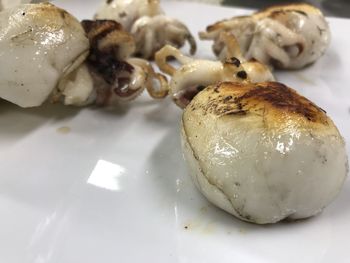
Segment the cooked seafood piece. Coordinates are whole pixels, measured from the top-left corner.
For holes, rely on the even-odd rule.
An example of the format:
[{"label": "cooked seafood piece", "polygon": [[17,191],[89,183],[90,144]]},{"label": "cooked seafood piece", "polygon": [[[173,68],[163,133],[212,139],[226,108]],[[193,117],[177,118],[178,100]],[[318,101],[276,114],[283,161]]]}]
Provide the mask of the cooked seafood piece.
[{"label": "cooked seafood piece", "polygon": [[252,83],[222,82],[206,88],[194,98],[184,111],[182,118],[182,138],[184,155],[192,178],[199,190],[215,205],[243,220],[259,224],[274,223],[284,219],[300,219],[310,217],[319,213],[335,198],[341,189],[348,172],[348,163],[344,141],[335,125],[322,109],[287,86],[276,82]]},{"label": "cooked seafood piece", "polygon": [[[241,63],[236,57],[232,57],[224,62],[196,59],[183,55],[179,50],[171,46],[167,45],[157,52],[155,56],[156,63],[161,70],[171,76],[171,80],[169,86],[169,92],[175,102],[179,107],[184,108],[198,92],[200,92],[205,86],[216,83],[220,81],[256,82],[265,81],[271,81],[275,79],[268,68],[262,64],[256,61],[249,61]],[[171,58],[175,58],[181,66],[177,69],[167,62]]]},{"label": "cooked seafood piece", "polygon": [[135,55],[148,59],[153,58],[156,51],[168,44],[178,48],[182,47],[187,40],[190,45],[190,53],[194,54],[196,50],[196,42],[188,29],[183,23],[176,19],[166,16],[161,8],[158,0],[112,0],[110,1],[105,1],[100,9],[95,16],[96,19],[106,19],[113,20],[113,19],[122,24],[123,28],[134,36],[136,43]]},{"label": "cooked seafood piece", "polygon": [[155,73],[147,61],[133,59],[129,56],[135,51],[135,43],[131,35],[121,29],[121,25],[114,21],[83,21],[83,26],[71,15],[65,11],[51,4],[43,3],[41,4],[24,4],[6,10],[0,13],[0,63],[5,66],[0,68],[0,97],[22,107],[31,107],[38,106],[48,99],[54,102],[61,101],[65,104],[79,106],[93,103],[106,105],[111,104],[118,100],[129,100],[134,98],[146,88],[152,97],[162,97],[166,96],[168,89],[164,76]]},{"label": "cooked seafood piece", "polygon": [[94,17],[97,19],[102,19],[115,20],[122,25],[125,30],[129,31],[132,27],[136,20],[140,18],[145,16],[152,17],[159,14],[163,14],[164,12],[161,8],[159,0],[151,0],[147,1],[143,0],[131,0],[127,1],[123,0],[122,1],[112,0],[104,1]]},{"label": "cooked seafood piece", "polygon": [[[96,104],[107,105],[115,103],[117,101],[125,101],[134,99],[146,88],[150,95],[154,98],[161,98],[166,96],[168,91],[167,81],[163,75],[155,73],[149,62],[144,60],[130,57],[135,51],[135,42],[131,35],[121,29],[121,25],[115,21],[111,20],[98,20],[94,21],[88,20],[83,20],[82,24],[90,41],[90,52],[86,62],[94,83],[95,91],[92,95],[96,97],[94,101]],[[74,79],[79,81],[78,77]],[[71,79],[69,75],[67,79]]]},{"label": "cooked seafood piece", "polygon": [[50,95],[55,88],[61,76],[69,69],[76,67],[75,61],[84,61],[88,54],[89,50],[89,42],[79,21],[65,11],[45,2],[44,4],[25,4],[4,10],[0,14],[0,63],[2,65],[0,68],[0,97],[22,107],[31,107],[41,105]]},{"label": "cooked seafood piece", "polygon": [[206,32],[199,32],[200,39],[214,40],[213,50],[216,55],[221,58],[227,57],[225,46],[220,41],[220,36],[222,32],[227,32],[235,36],[237,40],[244,57],[248,60],[253,58],[263,63],[277,68],[288,69],[296,69],[304,67],[314,62],[324,54],[330,42],[330,30],[327,22],[321,11],[312,5],[300,3],[302,4],[295,4],[275,6],[259,11],[249,16],[240,16],[220,21],[207,27]]}]

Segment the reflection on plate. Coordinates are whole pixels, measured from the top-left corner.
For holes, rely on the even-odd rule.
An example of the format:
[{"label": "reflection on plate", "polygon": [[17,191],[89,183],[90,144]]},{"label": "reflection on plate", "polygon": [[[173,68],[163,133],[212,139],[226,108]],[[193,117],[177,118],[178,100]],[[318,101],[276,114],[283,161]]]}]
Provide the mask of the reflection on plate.
[{"label": "reflection on plate", "polygon": [[[198,193],[186,173],[180,148],[179,123],[181,112],[170,100],[153,101],[146,94],[131,103],[114,109],[89,108],[81,109],[56,105],[48,105],[33,109],[21,109],[6,102],[0,101],[0,154],[2,162],[0,181],[0,215],[2,223],[0,229],[0,262],[12,263],[35,262],[139,262],[143,261],[164,262],[330,262],[347,262],[347,242],[350,231],[350,210],[347,204],[350,193],[348,182],[337,200],[320,215],[309,220],[265,226],[258,226],[241,222],[211,205]],[[343,32],[350,26],[350,20],[329,19],[333,37],[330,49],[315,65],[300,71],[277,72],[277,78],[294,88],[326,110],[336,123],[349,146],[350,138],[350,92],[348,88],[350,67],[348,63],[350,40]],[[186,22],[194,34],[216,20],[245,13],[241,10],[181,2],[164,2],[163,6],[167,13]],[[91,17],[99,2],[62,0],[53,2],[81,18]],[[209,43],[200,41],[198,57],[213,58]]]}]

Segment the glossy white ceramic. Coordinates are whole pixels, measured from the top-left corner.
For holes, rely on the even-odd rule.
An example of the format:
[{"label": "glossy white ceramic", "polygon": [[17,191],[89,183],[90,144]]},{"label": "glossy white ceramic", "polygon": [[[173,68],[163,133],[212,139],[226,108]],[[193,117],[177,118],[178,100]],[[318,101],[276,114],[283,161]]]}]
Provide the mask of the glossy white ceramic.
[{"label": "glossy white ceramic", "polygon": [[[182,263],[237,262],[241,263],[270,262],[348,262],[350,226],[350,185],[347,181],[339,197],[319,216],[299,222],[260,226],[244,223],[209,204],[194,187],[185,169],[180,148],[179,121],[182,112],[170,100],[154,101],[145,94],[132,103],[112,109],[106,109],[91,107],[82,109],[57,105],[48,105],[32,109],[23,109],[6,102],[0,101],[0,155],[1,163],[0,186],[0,263],[38,263],[153,262]],[[276,77],[312,100],[328,112],[345,138],[349,154],[350,136],[350,39],[348,35],[350,20],[329,19],[333,36],[331,45],[325,56],[315,64],[303,70],[278,72]],[[167,13],[186,22],[194,34],[216,20],[247,12],[242,10],[182,2],[164,2],[163,6]],[[99,3],[94,1],[61,0],[53,2],[65,8],[81,19],[91,17]],[[210,43],[199,41],[197,57],[214,58],[210,50]]]}]

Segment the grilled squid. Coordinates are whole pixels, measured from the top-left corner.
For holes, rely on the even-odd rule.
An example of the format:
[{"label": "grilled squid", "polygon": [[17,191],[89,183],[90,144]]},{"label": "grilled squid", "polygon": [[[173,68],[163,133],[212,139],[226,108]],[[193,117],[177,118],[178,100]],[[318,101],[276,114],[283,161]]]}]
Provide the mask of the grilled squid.
[{"label": "grilled squid", "polygon": [[[94,92],[90,94],[96,104],[103,105],[109,105],[119,101],[127,101],[136,98],[146,88],[149,94],[154,98],[164,98],[167,94],[167,82],[164,76],[155,72],[149,62],[145,60],[131,57],[135,49],[135,44],[134,40],[130,34],[122,30],[121,25],[115,21],[111,20],[99,20],[93,21],[89,20],[85,20],[81,23],[86,33],[90,43],[90,50],[89,55],[82,67],[87,67],[91,77],[94,88]],[[75,73],[80,70],[78,69],[66,76],[64,76],[58,86],[59,89],[58,94],[64,94],[67,84],[78,89],[76,83],[85,79]],[[65,102],[68,96],[64,96]]]},{"label": "grilled squid", "polygon": [[164,86],[166,82],[163,76],[155,73],[147,61],[131,59],[130,55],[135,51],[135,44],[131,35],[122,30],[120,24],[114,21],[84,21],[82,24],[66,11],[48,3],[40,4],[24,4],[0,12],[0,63],[7,66],[0,67],[0,97],[22,107],[30,107],[39,106],[47,100],[60,101],[68,105],[105,104],[111,104],[116,101],[133,99],[146,88],[153,97],[159,97],[166,96],[167,90]]},{"label": "grilled squid", "polygon": [[148,59],[153,58],[156,51],[157,51],[165,45],[169,44],[178,48],[182,47],[187,40],[190,45],[190,53],[194,54],[196,50],[196,44],[194,39],[188,29],[183,23],[176,19],[166,16],[161,8],[158,0],[113,0],[109,1],[106,1],[94,17],[97,19],[106,19],[115,20],[122,24],[123,28],[134,36],[136,43],[135,55]]},{"label": "grilled squid", "polygon": [[295,69],[302,68],[314,62],[324,54],[330,42],[330,29],[321,11],[315,7],[307,4],[292,4],[288,5],[274,6],[257,12],[249,16],[234,17],[230,19],[223,20],[207,27],[206,31],[199,33],[200,39],[214,40],[213,49],[214,53],[222,59],[227,57],[227,51],[226,47],[220,40],[220,35],[224,32],[232,34],[237,40],[240,48],[245,58],[249,60],[253,58],[263,63],[277,68],[288,69]]},{"label": "grilled squid", "polygon": [[310,217],[319,213],[337,196],[343,185],[348,171],[348,163],[344,140],[335,125],[322,109],[287,86],[276,82],[252,83],[222,82],[206,88],[194,98],[184,111],[182,118],[182,139],[184,155],[191,177],[198,188],[209,201],[242,220],[259,224],[274,223],[284,219],[294,220]]},{"label": "grilled squid", "polygon": [[[167,45],[157,52],[155,58],[157,64],[160,69],[171,76],[171,80],[169,86],[169,92],[175,102],[179,107],[184,108],[192,99],[196,94],[202,90],[205,86],[216,83],[220,81],[235,81],[245,83],[250,81],[255,82],[274,80],[273,76],[268,68],[262,64],[256,61],[245,62],[241,63],[239,59],[235,57],[230,58],[225,60],[225,62],[196,59],[183,55],[179,50],[171,46]],[[167,62],[168,58],[174,58],[182,65],[177,69]]]}]

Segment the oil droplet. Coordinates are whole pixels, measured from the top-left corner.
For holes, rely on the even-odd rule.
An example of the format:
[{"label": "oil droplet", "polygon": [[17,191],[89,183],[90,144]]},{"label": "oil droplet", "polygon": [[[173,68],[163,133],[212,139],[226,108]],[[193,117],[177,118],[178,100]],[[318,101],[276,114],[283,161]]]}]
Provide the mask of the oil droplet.
[{"label": "oil droplet", "polygon": [[70,133],[71,129],[71,128],[67,126],[63,126],[59,128],[58,127],[57,132],[62,134],[66,134]]}]

